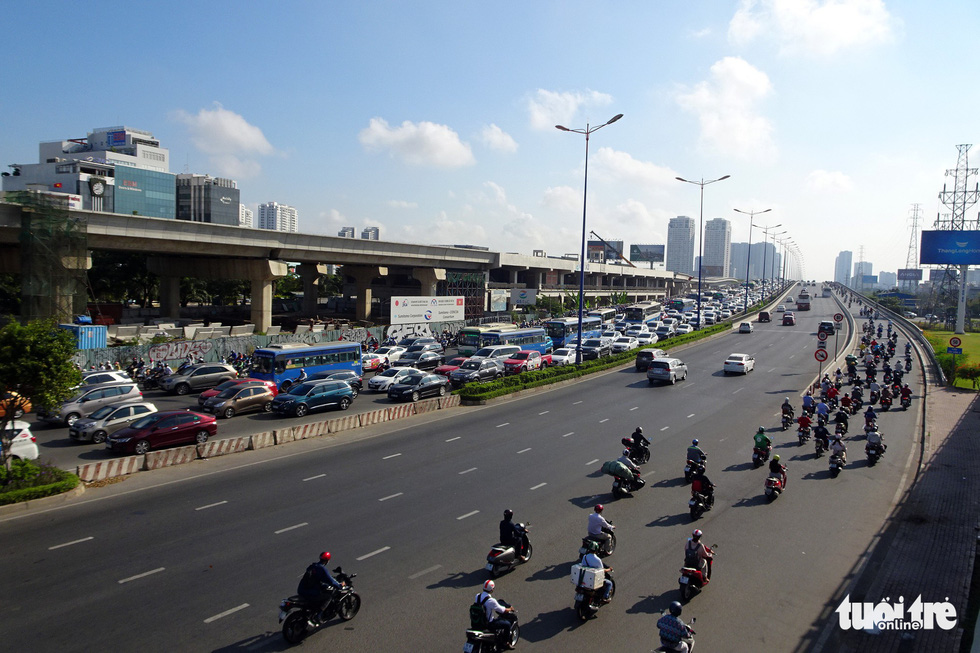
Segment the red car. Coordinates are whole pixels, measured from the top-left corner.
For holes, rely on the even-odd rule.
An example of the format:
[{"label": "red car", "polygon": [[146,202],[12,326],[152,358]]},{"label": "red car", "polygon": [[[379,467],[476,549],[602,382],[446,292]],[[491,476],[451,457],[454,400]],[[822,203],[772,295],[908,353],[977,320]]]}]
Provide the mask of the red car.
[{"label": "red car", "polygon": [[272,398],[278,394],[278,389],[275,382],[256,379],[245,378],[243,379],[233,379],[223,382],[217,386],[201,393],[198,398],[198,405],[203,408],[208,399],[215,396],[228,388],[248,383],[251,384],[260,384],[269,388],[272,393]]},{"label": "red car", "polygon": [[141,455],[152,449],[169,446],[187,444],[202,444],[215,435],[217,430],[216,420],[214,416],[188,411],[163,411],[148,415],[135,421],[129,426],[110,435],[106,442],[106,449],[116,452]]},{"label": "red car", "polygon": [[433,374],[438,374],[442,376],[448,377],[450,373],[459,368],[460,365],[468,359],[468,357],[458,356],[446,361],[444,364],[437,367],[433,370]]}]

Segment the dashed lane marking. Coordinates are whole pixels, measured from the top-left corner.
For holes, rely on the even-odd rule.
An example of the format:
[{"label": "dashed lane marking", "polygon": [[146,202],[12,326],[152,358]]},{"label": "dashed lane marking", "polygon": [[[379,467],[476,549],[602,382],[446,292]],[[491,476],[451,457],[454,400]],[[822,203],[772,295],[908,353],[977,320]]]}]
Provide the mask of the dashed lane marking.
[{"label": "dashed lane marking", "polygon": [[530,488],[531,491],[538,489],[547,485],[548,484],[544,482]]},{"label": "dashed lane marking", "polygon": [[409,579],[414,580],[424,575],[432,572],[437,570],[441,568],[441,565],[436,565],[420,571],[413,574],[408,577]]},{"label": "dashed lane marking", "polygon": [[544,415],[549,413],[551,411],[546,410],[544,411],[543,411],[538,414],[539,416]]},{"label": "dashed lane marking", "polygon": [[390,499],[396,498],[403,495],[403,494],[404,493],[400,492],[378,499],[379,503]]},{"label": "dashed lane marking", "polygon": [[516,452],[517,454],[521,454],[526,452],[531,451],[531,448],[526,448]]},{"label": "dashed lane marking", "polygon": [[499,424],[495,427],[497,428],[500,428],[506,426],[510,424],[509,422],[505,422],[505,423]]},{"label": "dashed lane marking", "polygon": [[245,603],[241,605],[236,607],[235,607],[213,616],[206,619],[204,619],[204,623],[211,623],[217,620],[249,607],[249,603]]},{"label": "dashed lane marking", "polygon": [[226,504],[229,502],[225,500],[223,501],[217,502],[205,505],[195,508],[195,511],[199,511]]},{"label": "dashed lane marking", "polygon": [[379,554],[390,550],[391,546],[386,546],[366,554],[359,557],[355,558],[356,561],[361,561]]},{"label": "dashed lane marking", "polygon": [[466,474],[476,470],[478,469],[474,467],[466,470],[464,470],[458,473],[460,475]]},{"label": "dashed lane marking", "polygon": [[585,464],[588,466],[595,464],[600,459],[594,459]]},{"label": "dashed lane marking", "polygon": [[570,436],[574,434],[574,432],[568,432],[570,433],[562,434],[564,435],[560,436],[564,438]]},{"label": "dashed lane marking", "polygon": [[94,539],[94,536],[91,536],[60,544],[48,547],[48,550],[53,550],[92,540]]},{"label": "dashed lane marking", "polygon": [[660,429],[660,431],[664,431],[669,429],[671,427],[669,426],[665,426]]},{"label": "dashed lane marking", "polygon": [[609,421],[609,418],[606,418],[599,421],[600,424]]},{"label": "dashed lane marking", "polygon": [[450,438],[444,441],[447,442],[451,442],[457,440],[458,440],[462,437],[460,436],[455,436],[457,437]]},{"label": "dashed lane marking", "polygon": [[325,477],[326,476],[325,472],[324,474],[321,474],[303,479],[304,482],[314,480]]},{"label": "dashed lane marking", "polygon": [[305,522],[275,531],[274,534],[279,534],[300,528],[310,525]]},{"label": "dashed lane marking", "polygon": [[397,454],[393,454],[386,456],[383,457],[383,460],[386,460],[401,456],[403,454],[399,453],[395,453]]},{"label": "dashed lane marking", "polygon": [[166,568],[162,567],[150,571],[123,579],[119,580],[117,584],[123,584],[135,580],[139,579],[161,572]]},{"label": "dashed lane marking", "polygon": [[475,515],[479,513],[480,512],[479,510],[475,510],[457,517],[456,520],[462,520]]}]

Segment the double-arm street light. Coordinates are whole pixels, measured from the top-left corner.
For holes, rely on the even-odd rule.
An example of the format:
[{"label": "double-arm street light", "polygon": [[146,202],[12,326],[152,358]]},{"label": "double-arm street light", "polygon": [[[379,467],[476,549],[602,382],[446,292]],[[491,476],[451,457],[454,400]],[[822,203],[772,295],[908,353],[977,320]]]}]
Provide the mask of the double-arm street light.
[{"label": "double-arm street light", "polygon": [[699,182],[685,179],[680,177],[676,177],[677,180],[687,183],[698,185],[700,189],[699,231],[698,236],[699,248],[698,271],[698,309],[697,313],[698,323],[698,329],[703,328],[702,315],[702,283],[703,251],[703,208],[704,186],[730,178],[730,175],[725,175],[719,178],[707,181],[702,178]]},{"label": "double-arm street light", "polygon": [[585,157],[585,175],[583,191],[583,210],[581,252],[579,261],[580,269],[580,274],[578,315],[576,357],[576,364],[580,364],[582,360],[582,332],[583,318],[586,244],[587,186],[588,170],[589,139],[591,134],[600,129],[621,119],[624,114],[617,114],[605,123],[591,128],[589,124],[583,129],[570,129],[561,125],[554,126],[559,130],[585,135],[586,148]]},{"label": "double-arm street light", "polygon": [[774,259],[772,269],[771,280],[775,283],[777,270],[776,265],[775,257],[778,252],[777,245],[777,236],[782,236],[788,233],[788,230],[782,230],[784,231],[768,234],[772,237],[772,241],[774,253]]},{"label": "double-arm street light", "polygon": [[759,211],[745,211],[735,208],[734,211],[743,214],[750,215],[750,227],[748,244],[746,277],[744,306],[743,307],[743,312],[747,312],[747,307],[749,291],[749,281],[751,254],[751,241],[752,229],[755,215],[766,213],[772,210],[769,208]]}]

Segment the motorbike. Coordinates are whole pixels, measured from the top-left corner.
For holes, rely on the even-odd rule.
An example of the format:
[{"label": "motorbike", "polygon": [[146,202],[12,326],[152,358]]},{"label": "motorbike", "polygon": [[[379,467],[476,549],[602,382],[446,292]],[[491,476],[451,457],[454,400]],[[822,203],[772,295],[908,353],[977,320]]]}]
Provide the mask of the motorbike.
[{"label": "motorbike", "polygon": [[[681,602],[686,603],[696,594],[700,593],[709,582],[711,574],[713,559],[709,558],[707,561],[707,574],[705,575],[701,570],[694,567],[689,567],[685,565],[680,571],[681,575],[678,580]],[[706,546],[708,553],[713,554],[714,552],[712,548]]]},{"label": "motorbike", "polygon": [[785,431],[794,423],[793,414],[789,413],[783,413],[782,415],[781,422],[782,430]]},{"label": "motorbike", "polygon": [[811,432],[810,427],[803,427],[801,426],[798,430],[798,435],[799,445],[802,446],[810,439]]},{"label": "motorbike", "polygon": [[876,420],[871,420],[870,422],[866,420],[864,428],[865,436],[867,436],[867,433],[878,430],[878,425]]},{"label": "motorbike", "polygon": [[625,479],[618,476],[614,476],[612,491],[613,495],[620,498],[628,496],[633,492],[645,486],[646,482],[641,477],[639,472],[635,472],[631,479]]},{"label": "motorbike", "polygon": [[882,396],[880,402],[881,407],[883,411],[887,411],[891,408],[893,400],[892,400],[891,396]]},{"label": "motorbike", "polygon": [[[688,625],[688,628],[690,636],[684,640],[688,643],[688,651],[691,652],[694,648],[694,641],[693,636],[697,633],[693,630],[693,626],[696,621],[696,617],[691,619],[691,621]],[[654,653],[670,653],[677,650],[674,645],[663,645],[654,650]],[[667,615],[669,611],[665,610],[661,613],[661,617]]]},{"label": "motorbike", "polygon": [[907,358],[905,362],[905,371],[911,371],[912,367],[912,363],[911,358]]},{"label": "motorbike", "polygon": [[911,404],[911,396],[901,396],[900,404],[903,410],[907,410]]},{"label": "motorbike", "polygon": [[694,492],[689,502],[690,513],[692,521],[700,518],[704,513],[712,508],[714,501],[714,493],[708,494]]},{"label": "motorbike", "polygon": [[884,452],[884,446],[870,443],[866,443],[865,450],[867,457],[869,466],[873,466],[877,463]]},{"label": "motorbike", "polygon": [[880,397],[880,391],[871,391],[869,398],[869,402],[872,406],[879,403]]},{"label": "motorbike", "polygon": [[308,600],[296,595],[283,599],[280,603],[279,621],[282,625],[282,634],[288,643],[297,644],[314,631],[318,629],[335,616],[339,616],[344,622],[354,618],[361,606],[361,598],[353,589],[353,580],[358,574],[345,574],[340,566],[333,571],[335,579],[345,585],[339,590],[335,590],[335,594],[324,609],[321,618],[317,613],[319,602]]},{"label": "motorbike", "polygon": [[852,401],[851,414],[855,416],[863,406],[863,400],[860,396],[856,398],[852,397]]},{"label": "motorbike", "polygon": [[684,470],[685,482],[690,482],[695,474],[704,474],[706,467],[706,456],[703,456],[700,462],[687,459]]},{"label": "motorbike", "polygon": [[650,458],[650,452],[649,447],[633,440],[634,439],[628,437],[626,438],[622,438],[621,442],[629,451],[629,459],[633,462],[638,465],[646,464]]},{"label": "motorbike", "polygon": [[515,550],[515,547],[498,543],[493,546],[487,556],[487,563],[485,568],[489,573],[490,578],[496,578],[502,573],[515,567],[519,564],[526,562],[532,557],[533,549],[528,536],[530,524],[517,523],[516,527],[521,533],[520,551]]},{"label": "motorbike", "polygon": [[756,469],[768,461],[771,451],[771,446],[764,448],[754,447],[753,450],[752,463]]},{"label": "motorbike", "polygon": [[836,453],[832,453],[829,462],[829,469],[832,477],[836,478],[844,467],[844,463],[842,457]]},{"label": "motorbike", "polygon": [[[466,629],[466,636],[467,640],[463,648],[464,653],[498,653],[502,651],[514,649],[519,641],[520,637],[519,622],[516,611],[502,615],[498,618],[509,623],[509,628],[502,633],[507,639],[503,639],[496,631],[491,630],[471,629]],[[513,607],[504,601],[498,600],[503,607]]]},{"label": "motorbike", "polygon": [[814,438],[815,446],[815,457],[820,458],[826,450],[826,448],[823,439],[818,437]]},{"label": "motorbike", "polygon": [[[597,542],[600,547],[597,555],[601,558],[607,557],[613,553],[616,547],[616,536],[614,530],[604,528],[603,532],[607,533],[611,537],[604,541],[590,535],[582,538],[582,545],[579,550],[579,557],[584,556],[589,550],[587,544],[592,541]],[[613,522],[607,520],[611,524]]]},{"label": "motorbike", "polygon": [[765,493],[766,497],[770,502],[776,499],[781,494],[784,489],[782,478],[771,473],[765,480]]},{"label": "motorbike", "polygon": [[611,601],[615,595],[616,585],[611,571],[604,573],[604,579],[610,581],[611,585],[609,592],[608,601],[603,600],[605,593],[605,585],[601,581],[596,588],[590,588],[577,583],[576,590],[574,608],[578,616],[581,621],[586,621],[596,615],[601,606],[606,602]]}]

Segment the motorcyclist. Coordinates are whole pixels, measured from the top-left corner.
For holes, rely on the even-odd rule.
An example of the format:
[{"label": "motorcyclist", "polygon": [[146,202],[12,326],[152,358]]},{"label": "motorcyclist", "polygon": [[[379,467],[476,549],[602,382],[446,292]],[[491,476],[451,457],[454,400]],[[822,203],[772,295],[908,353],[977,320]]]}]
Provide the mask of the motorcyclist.
[{"label": "motorcyclist", "polygon": [[714,502],[714,484],[708,478],[705,473],[698,472],[692,478],[692,495],[697,494],[702,494],[705,498],[706,507],[710,509]]},{"label": "motorcyclist", "polygon": [[511,509],[506,509],[503,514],[503,519],[499,524],[499,529],[500,543],[504,545],[513,547],[519,556],[522,552],[523,540],[523,534],[520,528],[512,522],[514,513]]},{"label": "motorcyclist", "polygon": [[864,414],[866,427],[874,424],[877,416],[875,411],[873,405],[869,405],[868,410]]},{"label": "motorcyclist", "polygon": [[634,442],[645,446],[649,446],[652,442],[643,435],[643,430],[641,426],[637,426],[634,432],[632,433],[631,438]]},{"label": "motorcyclist", "polygon": [[768,436],[764,427],[760,425],[754,437],[755,448],[763,450],[771,449],[772,443],[772,439]]},{"label": "motorcyclist", "polygon": [[633,474],[638,476],[640,473],[640,469],[630,458],[630,449],[627,448],[623,450],[622,456],[617,460],[628,468]]},{"label": "motorcyclist", "polygon": [[682,653],[689,653],[693,644],[692,636],[694,632],[692,628],[684,623],[680,618],[682,611],[681,602],[675,601],[670,604],[669,614],[665,614],[657,621],[657,627],[659,631],[661,646],[665,649]]},{"label": "motorcyclist", "polygon": [[780,478],[784,489],[786,488],[787,482],[786,467],[779,462],[781,457],[777,454],[770,460],[769,467],[769,475]]},{"label": "motorcyclist", "polygon": [[506,641],[506,632],[512,627],[512,622],[508,619],[502,617],[502,615],[514,613],[514,608],[504,606],[496,599],[492,595],[495,588],[495,584],[493,580],[489,580],[484,583],[484,587],[482,592],[476,595],[475,602],[483,606],[488,624],[488,629],[497,635],[498,641]]},{"label": "motorcyclist", "polygon": [[594,508],[594,512],[588,516],[588,535],[602,545],[610,538],[610,534],[606,531],[614,530],[614,526],[606,520],[601,514],[604,508],[602,504],[597,504]]},{"label": "motorcyclist", "polygon": [[850,395],[842,392],[840,403],[841,410],[846,412],[850,410],[852,404],[852,400]]},{"label": "motorcyclist", "polygon": [[[598,548],[598,544],[594,542],[589,542],[586,546],[587,551],[583,556],[580,562],[582,566],[590,568],[602,569],[607,573],[614,571],[611,567],[605,565],[601,560],[597,554]],[[610,594],[612,587],[612,582],[607,576],[604,580],[604,591],[602,599],[603,604],[610,602]]]},{"label": "motorcyclist", "polygon": [[848,415],[846,411],[843,406],[836,414],[834,420],[836,424],[842,424],[845,432],[847,431],[849,426],[848,421]]},{"label": "motorcyclist", "polygon": [[300,368],[299,373],[296,379],[295,383],[301,383],[307,380],[308,377],[305,368]]},{"label": "motorcyclist", "polygon": [[813,430],[814,437],[821,440],[825,449],[829,449],[829,439],[830,435],[828,429],[827,429],[823,420],[819,420],[817,426]]},{"label": "motorcyclist", "polygon": [[867,443],[866,448],[870,447],[877,448],[882,455],[887,448],[888,447],[884,444],[882,435],[879,431],[875,430],[867,433]]},{"label": "motorcyclist", "polygon": [[700,441],[696,438],[692,440],[692,445],[687,448],[687,459],[696,463],[703,463],[706,459],[706,454],[698,445]]},{"label": "motorcyclist", "polygon": [[913,393],[911,389],[907,383],[903,385],[900,391],[901,399],[911,399]]},{"label": "motorcyclist", "polygon": [[704,579],[704,584],[708,584],[711,573],[711,561],[714,555],[709,548],[700,541],[703,534],[700,529],[696,529],[692,532],[692,536],[687,540],[684,549],[685,559],[684,566],[695,568],[702,572]]},{"label": "motorcyclist", "polygon": [[795,417],[794,416],[794,409],[788,397],[786,397],[781,407],[781,411],[782,415],[787,415],[791,418]]},{"label": "motorcyclist", "polygon": [[810,428],[812,421],[808,415],[804,413],[796,420],[800,429],[805,430]]},{"label": "motorcyclist", "polygon": [[819,421],[821,419],[825,421],[829,419],[829,413],[830,409],[828,405],[825,401],[821,400],[816,404],[815,413]]},{"label": "motorcyclist", "polygon": [[312,615],[310,620],[313,626],[323,621],[323,613],[338,590],[343,588],[344,584],[334,578],[327,567],[331,557],[331,553],[325,551],[320,554],[318,562],[311,564],[301,580],[297,589],[297,594],[314,603],[318,606]]},{"label": "motorcyclist", "polygon": [[829,388],[827,395],[827,402],[832,405],[838,400],[840,393],[835,384]]},{"label": "motorcyclist", "polygon": [[880,394],[880,398],[882,401],[886,399],[892,399],[892,395],[889,386],[886,385],[882,387]]},{"label": "motorcyclist", "polygon": [[912,347],[910,342],[907,342],[905,346],[905,353],[906,357],[910,357]]},{"label": "motorcyclist", "polygon": [[814,402],[811,391],[807,390],[804,396],[802,401],[803,407],[803,412],[812,412],[814,407]]},{"label": "motorcyclist", "polygon": [[846,446],[840,437],[836,436],[831,446],[831,450],[833,454],[839,455],[842,463],[846,463]]}]

